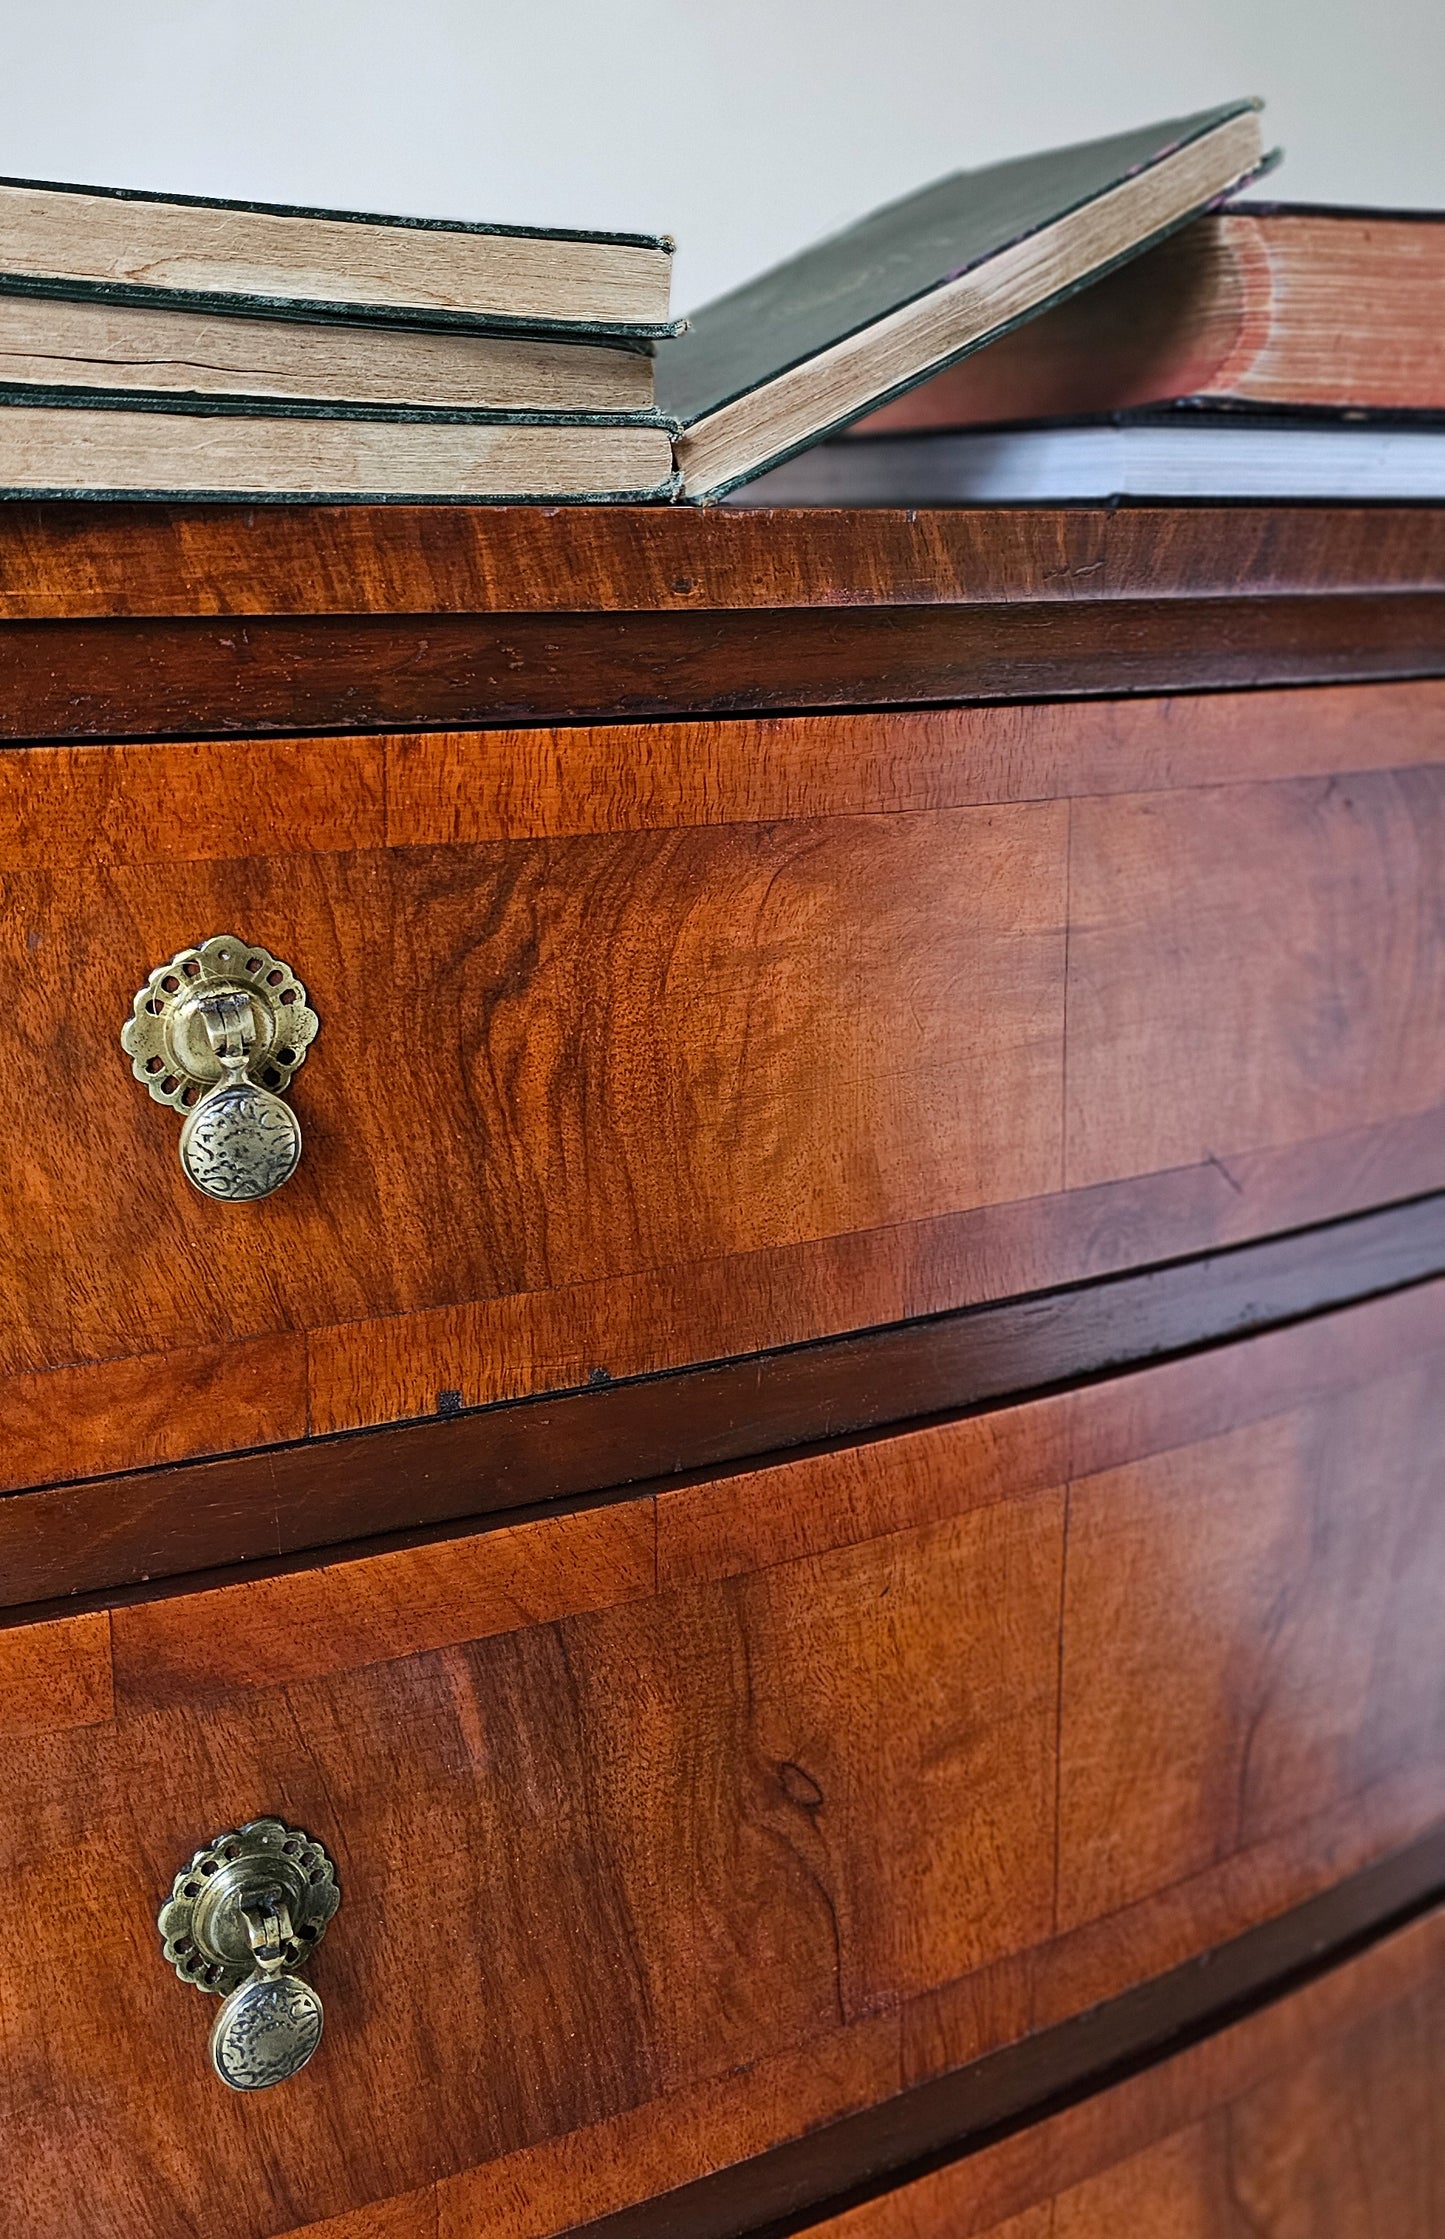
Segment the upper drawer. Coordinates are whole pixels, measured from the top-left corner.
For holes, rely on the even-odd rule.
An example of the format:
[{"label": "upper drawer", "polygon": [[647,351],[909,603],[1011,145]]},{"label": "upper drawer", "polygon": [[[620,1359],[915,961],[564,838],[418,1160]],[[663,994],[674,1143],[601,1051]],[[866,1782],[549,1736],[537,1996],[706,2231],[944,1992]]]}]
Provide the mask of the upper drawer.
[{"label": "upper drawer", "polygon": [[[263,2236],[400,2193],[426,2197],[384,2232],[551,2234],[695,2178],[1051,2027],[1284,1912],[1445,1819],[1445,1705],[1440,1684],[1444,1283],[1162,1367],[862,1447],[349,1563],[0,1632],[0,2014],[0,2182],[10,2239],[68,2239]],[[157,1902],[198,1845],[263,1813],[309,1831],[336,1858],[344,1903],[312,1972],[330,2018],[317,2059],[284,2087],[236,2101],[208,2073],[209,2005],[169,1973],[153,1930]]]},{"label": "upper drawer", "polygon": [[[3,1482],[40,1483],[454,1408],[879,1324],[1272,1232],[1445,1184],[1445,686],[1427,684],[1182,700],[546,732],[29,749],[0,760],[1,935],[14,1001],[0,1020],[0,1188],[4,1191]],[[194,1193],[178,1169],[177,1122],[132,1080],[116,1036],[147,973],[186,944],[225,932],[265,946],[300,974],[322,1025],[290,1095],[306,1140],[296,1177],[262,1204],[222,1205]]]}]

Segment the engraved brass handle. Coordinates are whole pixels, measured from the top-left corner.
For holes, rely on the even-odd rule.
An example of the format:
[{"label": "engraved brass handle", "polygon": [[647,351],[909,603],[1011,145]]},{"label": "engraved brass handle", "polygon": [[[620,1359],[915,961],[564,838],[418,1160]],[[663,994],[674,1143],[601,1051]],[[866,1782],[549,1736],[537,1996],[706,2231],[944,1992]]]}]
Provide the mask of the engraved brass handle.
[{"label": "engraved brass handle", "polygon": [[213,1839],[179,1873],[157,1919],[166,1956],[183,1982],[224,1998],[209,2039],[211,2061],[220,2080],[239,2092],[267,2088],[295,2074],[312,2057],[323,2031],[322,2005],[316,1990],[296,1975],[323,1936],[341,1901],[332,1862],[319,1842],[275,1819],[259,1819]]},{"label": "engraved brass handle", "polygon": [[182,1168],[195,1187],[211,1197],[232,1201],[264,1198],[288,1180],[300,1159],[301,1133],[295,1114],[281,1101],[320,1024],[294,971],[262,947],[218,934],[152,970],[121,1033],[121,1045],[152,1098],[185,1114],[179,1145]]}]

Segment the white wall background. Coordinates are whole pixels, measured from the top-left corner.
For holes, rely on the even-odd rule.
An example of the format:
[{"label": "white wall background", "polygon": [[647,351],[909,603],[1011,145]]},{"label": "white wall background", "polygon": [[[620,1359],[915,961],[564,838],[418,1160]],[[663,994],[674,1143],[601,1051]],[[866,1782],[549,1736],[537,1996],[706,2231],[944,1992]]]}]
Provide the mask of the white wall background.
[{"label": "white wall background", "polygon": [[1269,192],[1300,199],[1445,206],[1445,0],[327,0],[4,0],[0,23],[0,173],[466,218],[672,231],[679,243],[675,302],[683,310],[886,198],[952,169],[1128,127],[1250,92],[1267,97],[1266,127],[1287,158]]}]

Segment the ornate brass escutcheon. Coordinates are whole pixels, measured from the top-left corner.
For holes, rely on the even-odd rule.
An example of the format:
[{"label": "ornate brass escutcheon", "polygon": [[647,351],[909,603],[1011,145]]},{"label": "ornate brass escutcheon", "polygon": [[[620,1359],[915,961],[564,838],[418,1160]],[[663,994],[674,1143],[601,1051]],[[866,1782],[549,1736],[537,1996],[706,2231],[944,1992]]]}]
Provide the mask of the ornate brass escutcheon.
[{"label": "ornate brass escutcheon", "polygon": [[322,2036],[323,2016],[319,1994],[296,1973],[319,1943],[341,1900],[332,1862],[319,1842],[275,1819],[259,1819],[213,1839],[179,1873],[157,1920],[166,1956],[184,1982],[224,1998],[211,2033],[210,2054],[217,2076],[235,2091],[259,2090],[286,2080],[308,2062]]},{"label": "ornate brass escutcheon", "polygon": [[179,1147],[182,1168],[196,1188],[219,1200],[253,1200],[269,1195],[293,1174],[302,1150],[299,1122],[282,1099],[320,1024],[294,971],[262,947],[218,934],[152,970],[121,1033],[121,1044],[152,1098],[184,1114]]}]

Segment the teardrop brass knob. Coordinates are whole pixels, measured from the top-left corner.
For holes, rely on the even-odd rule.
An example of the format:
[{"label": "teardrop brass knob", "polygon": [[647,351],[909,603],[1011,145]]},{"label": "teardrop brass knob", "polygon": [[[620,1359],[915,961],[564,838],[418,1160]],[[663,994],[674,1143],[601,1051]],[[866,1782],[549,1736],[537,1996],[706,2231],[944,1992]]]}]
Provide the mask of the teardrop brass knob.
[{"label": "teardrop brass knob", "polygon": [[120,1042],[151,1097],[185,1114],[179,1147],[182,1168],[196,1188],[214,1198],[231,1201],[260,1199],[280,1187],[295,1170],[302,1149],[299,1121],[282,1099],[320,1024],[294,971],[265,949],[233,936],[217,935],[157,966],[137,994]]}]

